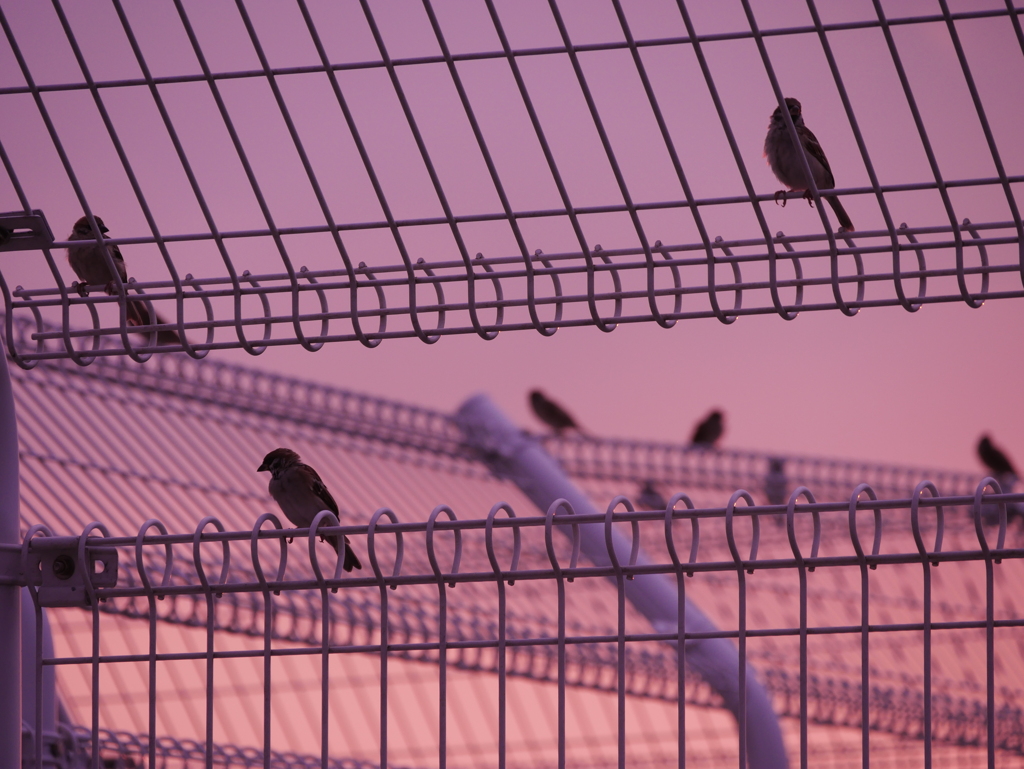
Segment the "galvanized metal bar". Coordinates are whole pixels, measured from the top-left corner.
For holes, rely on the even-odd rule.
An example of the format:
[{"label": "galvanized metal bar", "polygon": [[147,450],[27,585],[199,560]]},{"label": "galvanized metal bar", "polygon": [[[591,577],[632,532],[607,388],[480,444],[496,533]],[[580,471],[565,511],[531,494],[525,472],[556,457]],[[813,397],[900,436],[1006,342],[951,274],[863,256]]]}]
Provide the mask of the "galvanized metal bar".
[{"label": "galvanized metal bar", "polygon": [[[510,478],[541,509],[548,509],[546,530],[551,529],[551,520],[556,507],[571,510],[583,520],[604,521],[587,496],[575,487],[564,473],[536,442],[525,436],[482,394],[464,402],[455,416],[470,444],[476,447],[502,477]],[[691,664],[720,696],[739,721],[741,712],[748,723],[749,765],[752,769],[788,766],[780,729],[767,694],[754,675],[743,668],[746,685],[737,676],[738,653],[732,644],[704,641],[693,643],[689,653]],[[625,594],[634,607],[646,616],[656,630],[678,634],[678,597],[670,584],[659,577],[639,572],[650,561],[641,553],[631,553],[633,547],[614,531],[610,536],[619,562],[636,563],[637,574],[625,586]],[[597,566],[611,566],[604,526],[581,521],[577,540],[573,524],[575,545]],[[687,604],[687,618],[695,632],[714,630],[713,625],[694,605]],[[559,648],[561,661],[564,647],[564,584],[560,594]],[[549,555],[556,570],[560,568],[549,545]],[[620,513],[627,520],[638,514]]]}]

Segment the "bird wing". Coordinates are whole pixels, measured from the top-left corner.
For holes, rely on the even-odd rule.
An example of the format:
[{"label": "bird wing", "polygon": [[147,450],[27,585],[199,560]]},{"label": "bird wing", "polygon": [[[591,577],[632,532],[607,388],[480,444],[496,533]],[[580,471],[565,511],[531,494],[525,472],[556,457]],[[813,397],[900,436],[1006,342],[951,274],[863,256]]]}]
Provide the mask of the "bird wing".
[{"label": "bird wing", "polygon": [[116,244],[106,244],[111,253],[111,256],[120,278],[123,283],[127,283],[127,274],[124,260],[119,248]]},{"label": "bird wing", "polygon": [[324,503],[325,507],[336,515],[339,515],[339,509],[337,503],[316,471],[311,467],[302,463],[298,468],[306,477],[309,482],[309,487],[318,498]]},{"label": "bird wing", "polygon": [[834,177],[827,159],[822,149],[820,144],[813,133],[804,126],[801,130],[801,136],[804,148],[811,157],[818,161],[825,171],[827,176],[826,183],[818,186],[824,188],[833,188],[835,185]]}]

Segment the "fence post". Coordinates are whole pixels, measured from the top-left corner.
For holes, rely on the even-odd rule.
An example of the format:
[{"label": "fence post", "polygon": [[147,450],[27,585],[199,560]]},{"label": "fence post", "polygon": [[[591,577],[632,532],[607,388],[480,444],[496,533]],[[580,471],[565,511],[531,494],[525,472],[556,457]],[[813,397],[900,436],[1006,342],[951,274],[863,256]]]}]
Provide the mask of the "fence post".
[{"label": "fence post", "polygon": [[[0,680],[0,769],[20,769],[22,744],[22,708],[21,588],[13,584],[0,584]],[[5,355],[0,354],[0,545],[20,546],[19,489],[19,464],[17,431],[12,386]]]}]

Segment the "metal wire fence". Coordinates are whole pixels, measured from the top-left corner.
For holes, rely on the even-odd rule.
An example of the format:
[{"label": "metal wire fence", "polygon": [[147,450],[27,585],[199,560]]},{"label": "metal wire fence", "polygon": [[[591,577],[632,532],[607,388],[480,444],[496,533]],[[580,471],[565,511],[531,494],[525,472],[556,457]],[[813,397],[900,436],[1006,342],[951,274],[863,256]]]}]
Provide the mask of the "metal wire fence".
[{"label": "metal wire fence", "polygon": [[[91,702],[87,745],[95,767],[103,749],[157,763],[171,743],[157,739],[158,693],[192,663],[199,665],[204,734],[187,752],[213,767],[244,751],[217,743],[231,725],[213,710],[228,665],[244,659],[255,663],[263,707],[263,743],[246,760],[275,767],[273,692],[290,684],[279,664],[282,659],[316,660],[320,673],[306,697],[320,705],[307,711],[321,766],[335,766],[337,720],[358,709],[351,696],[368,697],[378,713],[379,766],[389,766],[389,724],[406,692],[388,681],[389,661],[403,656],[434,661],[437,670],[436,737],[438,766],[446,766],[449,674],[457,669],[488,669],[497,673],[495,765],[505,766],[507,689],[513,676],[536,676],[555,683],[557,723],[549,763],[564,767],[573,711],[566,704],[566,687],[605,688],[617,698],[617,766],[627,766],[639,733],[626,721],[636,694],[676,701],[678,764],[686,763],[686,700],[714,704],[717,698],[685,661],[711,639],[730,639],[736,644],[739,681],[739,760],[744,755],[744,673],[764,679],[779,713],[796,718],[799,765],[808,766],[809,732],[817,724],[857,727],[865,757],[875,731],[923,741],[924,766],[944,744],[981,748],[989,765],[1024,751],[1024,718],[1017,690],[1006,688],[1023,617],[1011,600],[1024,552],[1007,532],[1006,504],[1024,502],[1024,495],[1003,495],[989,478],[969,497],[939,497],[934,486],[922,481],[911,499],[878,500],[867,485],[857,486],[848,503],[817,503],[808,489],[795,490],[786,508],[753,506],[746,492],[735,492],[724,508],[694,509],[685,494],[675,495],[666,510],[634,512],[621,497],[602,515],[575,515],[562,499],[541,516],[516,517],[509,505],[497,504],[485,518],[459,519],[443,504],[422,521],[404,523],[384,507],[361,526],[341,526],[325,511],[309,529],[283,529],[274,514],[262,514],[250,531],[227,531],[214,516],[201,520],[193,533],[173,534],[151,519],[133,537],[108,536],[104,526],[92,523],[79,536],[55,538],[40,524],[28,530],[20,555],[41,627],[43,607],[86,606],[90,643],[78,653],[43,656],[41,639],[35,649],[36,681],[51,667],[65,677],[64,695]],[[100,728],[105,686],[130,670],[138,677],[150,728],[125,749],[126,740]],[[643,575],[662,575],[679,590],[677,627],[644,627],[626,610],[626,583]],[[734,620],[713,631],[693,629],[685,596],[706,578],[728,591]],[[332,670],[348,655],[376,655],[376,691],[364,686],[340,702],[331,698]],[[329,533],[350,535],[367,555],[370,575],[347,575],[316,539]],[[830,623],[815,604],[816,583],[832,583],[844,572],[852,577],[849,619]],[[617,594],[617,627],[602,631],[588,626],[583,596],[611,581]],[[147,649],[128,652],[102,632],[110,613],[138,617],[147,627]],[[580,528],[604,528],[610,567],[578,563]],[[200,649],[164,649],[159,640],[169,623],[183,622],[206,632]],[[888,579],[906,583],[916,569],[924,593],[920,602],[876,604]],[[759,581],[780,582],[785,578],[797,584],[766,616],[753,608]],[[433,592],[437,625],[409,634],[407,605]],[[612,545],[612,531],[624,524],[647,555],[621,564]],[[959,655],[977,672],[977,690],[958,690],[943,673]],[[976,605],[950,604],[956,581],[973,579],[984,585]],[[468,591],[471,605],[496,601],[496,612],[467,625],[456,619]],[[263,642],[232,648],[216,640],[223,632],[249,634]],[[889,686],[883,673],[894,656],[904,661],[902,685]],[[785,538],[761,538],[763,520],[782,520]],[[77,577],[69,582],[57,573],[62,560],[78,554]],[[768,648],[794,653],[796,670],[781,668]],[[827,647],[832,658],[827,675],[812,672]],[[937,582],[943,566],[954,570],[953,582]],[[522,624],[531,607],[544,621]],[[365,621],[363,632],[353,634],[351,623]],[[52,617],[76,609],[49,608]]]},{"label": "metal wire fence", "polygon": [[[802,312],[901,306],[911,313],[932,302],[961,302],[976,308],[986,300],[1024,296],[1024,230],[1015,194],[1024,179],[1005,114],[995,106],[994,74],[971,45],[978,23],[1005,42],[1008,56],[1024,50],[1019,6],[954,11],[942,0],[937,13],[888,13],[878,0],[867,14],[831,19],[809,0],[793,25],[773,25],[771,11],[742,0],[742,12],[717,25],[681,0],[656,14],[619,0],[591,14],[565,2],[520,11],[486,0],[471,13],[472,35],[443,7],[425,0],[403,33],[390,15],[362,0],[341,21],[307,0],[269,12],[238,2],[215,18],[225,34],[212,39],[207,12],[177,1],[155,37],[151,19],[118,0],[86,17],[54,0],[51,14],[0,11],[3,53],[12,63],[0,104],[41,139],[1,138],[0,153],[15,213],[5,218],[0,277],[8,323],[24,315],[38,324],[24,347],[8,329],[8,348],[18,365],[63,356],[85,365],[98,356],[149,357],[157,344],[154,326],[128,326],[128,300],[148,306],[151,320],[180,341],[159,346],[201,357],[213,349],[242,348],[256,355],[272,345],[358,341],[372,348],[386,338],[415,337],[432,344],[443,336],[531,329],[547,336],[564,327],[648,322],[670,327],[680,320],[774,314],[790,320]],[[836,190],[859,207],[862,231],[835,233],[813,189],[818,216],[784,236],[764,204],[775,199],[751,171],[750,114],[738,114],[735,71],[749,66],[774,106],[802,81],[784,45],[829,73],[828,100],[840,117],[859,182]],[[130,257],[132,278],[111,273],[110,292],[77,293],[53,251],[75,243],[53,238],[81,214],[113,223],[120,208],[139,233],[95,240],[105,261],[116,247]],[[863,57],[881,57],[891,68],[886,122],[902,119],[921,168],[892,180],[888,153],[876,144],[856,73]],[[919,31],[943,35],[952,79],[937,86],[917,79],[906,36]],[[48,156],[63,192],[42,189],[22,169],[26,151]],[[350,155],[347,165],[328,158],[308,119],[312,109]],[[655,146],[666,186],[651,188],[636,153]],[[595,68],[607,56],[628,76],[614,91]],[[700,103],[708,133],[691,129],[676,105]],[[970,116],[971,133],[945,134],[950,111]],[[991,173],[942,172],[967,154]],[[368,77],[377,100],[366,116],[357,77]],[[225,214],[223,199],[245,198],[246,216]],[[205,169],[217,153],[233,159],[230,173]],[[517,109],[515,121],[484,96],[489,90]],[[873,41],[845,66],[853,39]],[[373,203],[357,206],[337,189],[340,175],[351,195]],[[280,159],[290,172],[268,172],[268,158]],[[937,92],[957,106],[931,110]],[[549,113],[553,101],[573,105],[560,117]],[[62,56],[42,58],[40,46],[58,46]],[[173,213],[182,199],[194,210],[190,217]],[[110,169],[94,170],[97,153],[110,160]],[[192,135],[195,124],[208,128],[199,146]],[[578,169],[600,168],[600,184]],[[409,187],[429,203],[410,205]],[[728,67],[718,58],[724,49],[736,54]],[[318,91],[295,90],[312,77]],[[1000,82],[1022,79],[1011,67]],[[703,166],[699,146],[718,167]],[[48,209],[68,220],[47,222]],[[513,136],[495,127],[510,120]]]}]

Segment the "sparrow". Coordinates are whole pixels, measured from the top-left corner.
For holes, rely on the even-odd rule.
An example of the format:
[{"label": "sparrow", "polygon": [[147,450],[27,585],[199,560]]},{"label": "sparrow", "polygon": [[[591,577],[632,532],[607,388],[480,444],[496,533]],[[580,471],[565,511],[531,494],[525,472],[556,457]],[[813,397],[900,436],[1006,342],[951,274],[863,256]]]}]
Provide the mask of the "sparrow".
[{"label": "sparrow", "polygon": [[[87,217],[83,216],[75,223],[72,233],[66,238],[70,241],[91,241],[87,244],[67,248],[68,261],[79,280],[74,286],[80,295],[84,297],[88,295],[90,285],[104,285],[107,294],[115,294],[114,278],[109,269],[101,247],[96,241],[96,237]],[[145,303],[141,301],[128,299],[126,306],[126,318],[129,326],[146,326],[154,324]],[[128,280],[124,260],[117,245],[107,246],[118,275],[124,284]],[[181,343],[178,334],[170,329],[161,329],[157,335],[157,343],[163,345],[177,345]],[[108,229],[98,215],[95,219],[105,239]],[[160,325],[167,323],[157,315],[155,322]]]},{"label": "sparrow", "polygon": [[1004,453],[993,445],[988,435],[984,435],[980,440],[977,446],[977,453],[982,462],[989,468],[997,479],[1010,475],[1019,477],[1013,465]]},{"label": "sparrow", "polygon": [[706,418],[695,427],[691,440],[691,444],[698,447],[713,448],[724,432],[724,424],[722,412],[713,409]]},{"label": "sparrow", "polygon": [[[289,521],[299,528],[308,528],[317,514],[326,509],[339,516],[339,507],[314,468],[303,463],[297,453],[287,448],[277,448],[266,455],[257,472],[270,471],[269,492]],[[344,570],[361,569],[361,562],[352,549],[347,537],[342,537],[344,552],[338,536],[326,536],[326,540],[343,558]]]},{"label": "sparrow", "polygon": [[[800,154],[796,151],[781,109],[777,107],[772,115],[764,145],[764,155],[775,176],[791,190],[805,190],[805,197],[813,207],[813,202]],[[803,123],[801,103],[796,98],[786,98],[786,104],[806,155],[815,185],[819,191],[835,188],[835,181],[827,159],[816,137]],[[849,217],[836,195],[822,195],[834,210],[840,225],[840,232],[849,232],[855,229]],[[785,207],[784,189],[775,193],[776,204],[781,199]]]},{"label": "sparrow", "polygon": [[582,434],[582,430],[570,414],[557,403],[549,399],[540,390],[533,390],[529,396],[530,405],[536,417],[541,421],[553,429],[556,435],[561,435],[566,429],[573,429]]},{"label": "sparrow", "polygon": [[640,494],[637,499],[638,505],[642,508],[648,510],[665,510],[667,506],[667,502],[660,492],[656,488],[654,481],[647,480],[643,482]]}]

